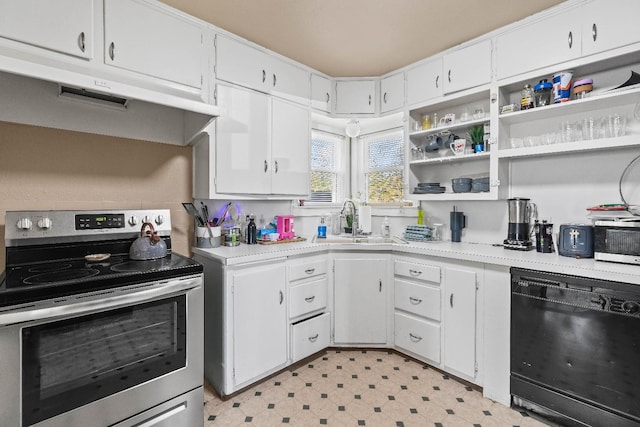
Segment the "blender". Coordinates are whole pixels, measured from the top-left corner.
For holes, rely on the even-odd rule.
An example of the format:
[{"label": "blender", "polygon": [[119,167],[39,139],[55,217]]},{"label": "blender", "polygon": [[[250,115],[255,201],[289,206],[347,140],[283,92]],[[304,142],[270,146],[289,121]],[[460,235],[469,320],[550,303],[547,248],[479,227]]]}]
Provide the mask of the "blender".
[{"label": "blender", "polygon": [[534,249],[530,236],[531,226],[531,219],[537,217],[537,208],[535,204],[530,202],[529,198],[510,198],[508,202],[509,223],[508,224],[508,237],[504,241],[504,247],[508,249],[528,251]]}]

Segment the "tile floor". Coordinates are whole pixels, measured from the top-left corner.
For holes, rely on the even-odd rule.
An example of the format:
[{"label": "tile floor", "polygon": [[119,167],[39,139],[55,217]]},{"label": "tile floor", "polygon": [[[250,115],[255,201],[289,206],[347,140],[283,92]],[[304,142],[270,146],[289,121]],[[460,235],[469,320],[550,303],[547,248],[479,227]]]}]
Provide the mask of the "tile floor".
[{"label": "tile floor", "polygon": [[482,397],[480,392],[430,367],[386,350],[330,350],[313,360],[287,370],[225,401],[221,401],[209,384],[205,384],[205,426],[307,426],[322,425],[345,426],[390,426],[394,427],[423,426],[447,427],[452,426],[515,426],[530,427],[547,425],[527,415]]}]

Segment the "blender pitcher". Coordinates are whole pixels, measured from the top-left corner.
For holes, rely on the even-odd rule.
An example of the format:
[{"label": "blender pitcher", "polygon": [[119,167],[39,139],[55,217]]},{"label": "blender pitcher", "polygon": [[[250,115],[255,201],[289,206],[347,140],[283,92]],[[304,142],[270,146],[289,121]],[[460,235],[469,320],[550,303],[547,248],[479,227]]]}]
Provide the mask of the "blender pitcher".
[{"label": "blender pitcher", "polygon": [[530,236],[531,224],[534,218],[537,217],[537,206],[527,198],[512,198],[508,200],[508,211],[509,217],[507,241],[511,244],[520,245],[524,248],[528,248],[531,244]]}]

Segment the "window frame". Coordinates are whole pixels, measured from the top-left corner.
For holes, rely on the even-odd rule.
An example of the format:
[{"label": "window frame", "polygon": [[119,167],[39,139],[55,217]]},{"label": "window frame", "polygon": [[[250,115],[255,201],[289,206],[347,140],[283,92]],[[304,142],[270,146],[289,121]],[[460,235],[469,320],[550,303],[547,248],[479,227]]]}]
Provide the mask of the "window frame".
[{"label": "window frame", "polygon": [[[338,138],[342,140],[342,143],[338,143],[336,149],[335,167],[337,175],[337,189],[335,201],[329,202],[325,202],[305,200],[304,206],[309,207],[327,207],[342,206],[344,199],[348,198],[351,187],[349,177],[350,177],[351,143],[350,138],[334,131],[322,128],[322,126],[312,126],[309,141],[310,147],[315,133],[326,134],[333,138]],[[311,146],[310,149],[310,157],[309,161],[311,162]],[[310,164],[310,174],[312,170]],[[311,195],[311,187],[309,190]]]}]

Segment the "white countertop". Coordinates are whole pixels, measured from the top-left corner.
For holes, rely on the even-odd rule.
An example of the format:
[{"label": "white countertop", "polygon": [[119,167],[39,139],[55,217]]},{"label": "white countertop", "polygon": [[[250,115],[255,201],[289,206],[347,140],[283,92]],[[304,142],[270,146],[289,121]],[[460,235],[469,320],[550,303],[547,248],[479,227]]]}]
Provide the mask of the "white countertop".
[{"label": "white countertop", "polygon": [[640,285],[640,266],[606,262],[589,259],[578,259],[560,256],[555,253],[540,253],[533,251],[521,251],[505,249],[501,246],[479,243],[453,242],[449,241],[401,244],[391,243],[316,243],[310,237],[306,241],[268,245],[250,245],[242,244],[236,247],[222,247],[210,249],[193,248],[193,253],[209,258],[229,266],[308,254],[338,251],[356,251],[360,252],[373,251],[385,251],[400,255],[420,255],[468,261],[511,267],[515,267],[588,277],[636,284]]}]

